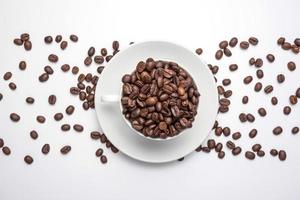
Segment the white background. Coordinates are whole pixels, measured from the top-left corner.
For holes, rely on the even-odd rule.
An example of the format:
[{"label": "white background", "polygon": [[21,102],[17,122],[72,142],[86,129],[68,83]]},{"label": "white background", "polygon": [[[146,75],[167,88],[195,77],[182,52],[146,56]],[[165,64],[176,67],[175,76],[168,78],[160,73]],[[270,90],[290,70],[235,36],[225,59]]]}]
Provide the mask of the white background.
[{"label": "white background", "polygon": [[[299,1],[266,1],[261,0],[241,1],[173,1],[154,0],[150,1],[107,1],[95,0],[75,1],[1,0],[0,5],[0,72],[1,78],[6,71],[13,71],[13,79],[19,87],[13,92],[8,89],[8,82],[0,81],[0,92],[5,95],[0,104],[0,135],[11,148],[12,154],[8,157],[0,153],[0,200],[41,199],[204,199],[299,199],[300,165],[300,135],[292,135],[290,129],[294,126],[299,126],[299,106],[294,106],[290,116],[283,116],[282,111],[283,106],[288,104],[288,98],[300,85],[300,56],[280,49],[276,43],[277,38],[282,35],[292,42],[295,37],[300,37],[299,20]],[[97,66],[84,67],[82,63],[88,48],[92,45],[98,48],[110,46],[114,39],[121,41],[121,49],[126,47],[129,42],[159,39],[171,41],[186,46],[192,50],[199,46],[205,49],[202,57],[206,62],[219,65],[221,69],[217,77],[221,81],[225,76],[233,79],[230,88],[234,93],[231,99],[233,105],[229,113],[218,117],[221,125],[230,126],[233,131],[240,131],[244,134],[238,143],[244,151],[250,149],[253,143],[260,142],[266,152],[265,158],[258,158],[253,161],[246,160],[242,154],[234,158],[225,147],[226,157],[220,161],[216,154],[194,153],[185,158],[184,162],[176,162],[160,165],[145,164],[120,154],[114,154],[104,148],[109,163],[102,165],[94,155],[95,150],[103,145],[90,139],[89,132],[99,129],[94,111],[82,111],[80,102],[68,92],[70,86],[76,84],[76,77],[69,73],[65,74],[60,71],[60,64],[79,65],[81,72],[95,71]],[[265,78],[261,81],[264,85],[272,83],[275,89],[272,95],[279,97],[279,104],[275,107],[270,104],[271,95],[266,96],[263,92],[256,93],[252,90],[257,78],[248,87],[242,84],[243,77],[247,75],[255,75],[255,69],[248,66],[248,59],[253,56],[265,58],[266,53],[273,53],[276,57],[275,63],[270,64],[264,59]],[[251,47],[246,51],[241,51],[238,47],[233,50],[233,57],[214,61],[214,55],[219,41],[236,36],[242,41],[253,35],[258,37],[261,43],[256,47]],[[65,134],[60,131],[60,123],[55,122],[52,117],[55,112],[62,111],[70,104],[78,106],[73,115],[65,117],[63,122],[74,124],[78,122],[85,126],[85,132],[80,134],[71,131]],[[57,44],[45,45],[42,38],[46,35],[62,34],[66,39],[70,33],[77,33],[80,39],[77,44],[70,43],[66,51],[61,51]],[[56,51],[62,60],[54,67],[55,73],[46,84],[39,83],[37,78],[47,63],[48,54]],[[30,32],[33,44],[33,50],[27,53],[21,48],[13,45],[12,40],[23,32]],[[240,124],[237,116],[240,111],[254,113],[257,119],[254,124]],[[272,147],[286,150],[288,154],[287,160],[282,162],[268,154]],[[69,155],[65,156],[60,155],[59,150],[63,144],[70,144],[73,148]],[[46,142],[51,144],[51,153],[46,157],[40,153],[41,146]],[[20,123],[14,124],[9,119],[10,112],[18,112],[22,117]],[[58,100],[56,106],[49,106],[47,102],[48,94],[57,94]],[[267,108],[268,116],[260,119],[256,111],[262,104]],[[295,72],[289,72],[286,67],[286,62],[293,60],[299,65]],[[34,121],[37,114],[45,114],[48,119],[43,126]],[[284,128],[283,134],[276,137],[272,135],[272,129],[278,124]],[[286,82],[280,85],[276,84],[276,76],[279,72],[286,74]],[[18,63],[22,58],[28,62],[28,68],[25,72],[18,70]],[[32,155],[36,161],[30,166],[24,164],[23,157],[27,154]],[[258,136],[254,139],[249,139],[246,134],[255,126],[258,130]],[[35,142],[28,136],[31,129],[38,129],[39,137]],[[31,95],[36,98],[35,105],[27,106],[24,98]],[[249,106],[241,105],[241,97],[247,93],[250,97]],[[228,71],[229,63],[238,63],[239,70],[233,73]],[[221,137],[216,140],[226,142],[227,138]]]}]

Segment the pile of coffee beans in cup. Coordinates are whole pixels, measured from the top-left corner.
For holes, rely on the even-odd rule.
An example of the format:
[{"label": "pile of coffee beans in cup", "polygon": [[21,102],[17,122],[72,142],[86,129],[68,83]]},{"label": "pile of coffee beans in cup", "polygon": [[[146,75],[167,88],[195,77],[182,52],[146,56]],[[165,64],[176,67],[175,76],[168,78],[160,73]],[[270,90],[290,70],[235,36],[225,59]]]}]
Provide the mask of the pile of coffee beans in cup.
[{"label": "pile of coffee beans in cup", "polygon": [[129,120],[133,128],[147,137],[164,139],[175,136],[182,132],[185,128],[191,128],[196,115],[197,115],[197,108],[200,94],[195,83],[187,71],[174,62],[158,60],[156,62],[153,58],[149,58],[145,61],[140,61],[137,65],[135,70],[130,74],[124,75],[122,79],[123,84],[121,101],[125,118]]}]

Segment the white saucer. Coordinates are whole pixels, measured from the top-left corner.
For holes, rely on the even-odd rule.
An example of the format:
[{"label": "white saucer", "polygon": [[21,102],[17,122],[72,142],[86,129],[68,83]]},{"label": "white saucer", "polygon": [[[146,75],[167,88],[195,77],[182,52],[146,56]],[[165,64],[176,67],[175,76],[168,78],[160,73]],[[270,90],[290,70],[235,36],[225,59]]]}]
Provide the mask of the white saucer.
[{"label": "white saucer", "polygon": [[[115,55],[107,65],[100,76],[96,89],[95,104],[97,114],[102,130],[110,141],[125,154],[140,161],[156,163],[169,162],[180,158],[188,154],[197,148],[207,136],[213,126],[218,110],[218,96],[216,84],[212,74],[204,63],[192,52],[178,45],[172,43],[159,41],[152,41],[132,45],[128,48]],[[172,61],[176,62],[190,73],[196,84],[201,95],[199,101],[198,112],[193,123],[193,127],[185,130],[178,137],[171,140],[161,141],[155,141],[144,138],[134,133],[124,120],[118,103],[101,103],[101,95],[120,95],[121,81],[123,74],[129,74],[134,70],[137,63],[142,60],[145,60],[150,57],[162,60]]]}]

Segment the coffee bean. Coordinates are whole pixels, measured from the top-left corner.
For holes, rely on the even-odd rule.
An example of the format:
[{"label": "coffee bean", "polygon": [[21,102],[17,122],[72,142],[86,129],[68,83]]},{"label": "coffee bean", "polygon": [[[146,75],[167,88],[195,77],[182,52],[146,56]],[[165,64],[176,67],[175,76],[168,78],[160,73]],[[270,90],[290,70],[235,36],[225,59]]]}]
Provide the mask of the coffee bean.
[{"label": "coffee bean", "polygon": [[222,131],[224,135],[225,137],[226,135],[226,137],[230,135],[231,131],[229,127],[224,127]]},{"label": "coffee bean", "polygon": [[297,104],[298,100],[297,101],[297,96],[295,95],[291,95],[289,98],[290,103],[293,105]]},{"label": "coffee bean", "polygon": [[68,154],[71,150],[71,146],[67,145],[65,146],[63,146],[60,150],[60,151],[63,155]]},{"label": "coffee bean", "polygon": [[246,158],[250,160],[254,160],[255,158],[255,154],[254,153],[250,151],[246,151],[245,156]]},{"label": "coffee bean", "polygon": [[299,47],[300,47],[300,38],[297,38],[294,40],[294,44]]},{"label": "coffee bean", "polygon": [[255,58],[254,59],[253,57],[249,59],[249,64],[250,66],[254,65],[256,61]]},{"label": "coffee bean", "polygon": [[256,72],[257,79],[258,78],[260,79],[264,77],[264,74],[262,70],[258,69]]},{"label": "coffee bean", "polygon": [[253,45],[257,45],[258,43],[258,39],[255,37],[250,37],[248,40],[249,43]]},{"label": "coffee bean", "polygon": [[232,71],[236,71],[238,69],[238,65],[236,64],[230,64],[229,66],[229,70]]},{"label": "coffee bean", "polygon": [[272,156],[277,156],[278,155],[278,151],[276,149],[272,149],[271,148],[270,153]]},{"label": "coffee bean", "polygon": [[80,89],[76,87],[71,87],[70,89],[70,93],[73,95],[78,95],[80,91]]},{"label": "coffee bean", "polygon": [[249,47],[249,43],[247,41],[243,41],[241,42],[240,43],[240,48],[245,50],[246,49],[250,48]]},{"label": "coffee bean", "polygon": [[224,40],[225,41],[221,41],[219,44],[219,48],[221,49],[225,49],[228,45],[228,41]]},{"label": "coffee bean", "polygon": [[299,127],[293,127],[291,131],[293,135],[294,134],[297,134],[299,131]]},{"label": "coffee bean", "polygon": [[258,68],[262,67],[263,65],[263,60],[261,58],[257,58],[255,62],[255,67]]},{"label": "coffee bean", "polygon": [[29,165],[33,163],[33,159],[30,155],[26,155],[24,158],[24,160],[28,165],[29,163]]},{"label": "coffee bean", "polygon": [[30,137],[35,140],[38,138],[38,133],[34,130],[33,129],[30,133]]},{"label": "coffee bean", "polygon": [[9,147],[5,146],[2,148],[2,153],[3,151],[4,155],[8,155],[7,156],[11,154],[11,151]]},{"label": "coffee bean", "polygon": [[292,52],[296,54],[298,54],[300,52],[300,48],[297,46],[293,46],[292,44]]},{"label": "coffee bean", "polygon": [[235,47],[237,45],[238,41],[239,40],[235,37],[234,37],[230,39],[229,44],[230,47]]},{"label": "coffee bean", "polygon": [[271,102],[273,105],[277,105],[278,101],[279,100],[275,97],[273,97],[271,98]]},{"label": "coffee bean", "polygon": [[269,62],[272,63],[275,61],[275,56],[272,54],[267,54],[267,56],[266,57]]},{"label": "coffee bean", "polygon": [[61,70],[64,72],[66,72],[70,70],[70,65],[69,64],[65,64],[61,66]]},{"label": "coffee bean", "polygon": [[11,113],[10,115],[10,119],[15,122],[18,122],[21,118],[18,114],[14,113]]},{"label": "coffee bean", "polygon": [[264,88],[264,92],[267,94],[271,93],[273,91],[273,87],[274,86],[268,85]]},{"label": "coffee bean", "polygon": [[74,114],[73,113],[75,109],[76,108],[72,105],[70,105],[65,109],[67,110],[65,110],[68,115]]},{"label": "coffee bean", "polygon": [[224,106],[222,104],[219,108],[219,112],[224,113],[228,112],[229,111],[229,107],[228,106]]},{"label": "coffee bean", "polygon": [[95,56],[94,58],[94,62],[98,64],[102,64],[104,61],[104,57],[102,56]]},{"label": "coffee bean", "polygon": [[103,164],[107,163],[107,157],[104,155],[103,154],[100,158],[101,163]]},{"label": "coffee bean", "polygon": [[249,133],[249,137],[252,138],[256,137],[258,131],[256,130],[258,129],[252,129]]},{"label": "coffee bean", "polygon": [[225,86],[227,86],[231,84],[231,80],[227,78],[225,79],[223,79],[222,84]]},{"label": "coffee bean", "polygon": [[48,103],[51,105],[55,105],[56,101],[56,96],[54,95],[50,95],[48,98]]},{"label": "coffee bean", "polygon": [[280,37],[277,41],[278,46],[279,45],[283,45],[285,41],[285,38],[284,37]]},{"label": "coffee bean", "polygon": [[202,151],[206,153],[209,153],[211,151],[210,148],[206,147],[202,147]]},{"label": "coffee bean", "polygon": [[40,115],[39,114],[36,118],[37,122],[42,123],[43,123],[47,120],[46,119],[44,116]]},{"label": "coffee bean", "polygon": [[42,153],[46,155],[50,152],[50,145],[48,144],[44,144],[41,150]]},{"label": "coffee bean", "polygon": [[27,96],[26,101],[28,104],[33,104],[35,100],[34,99],[33,97],[28,97]]},{"label": "coffee bean", "polygon": [[225,98],[223,98],[219,100],[219,104],[222,106],[229,106],[231,102],[229,102],[231,101]]},{"label": "coffee bean", "polygon": [[19,46],[23,45],[23,41],[21,39],[17,38],[16,37],[13,41],[15,45]]},{"label": "coffee bean", "polygon": [[48,36],[44,37],[44,41],[47,45],[48,44],[52,43],[53,39],[52,36]]},{"label": "coffee bean", "polygon": [[207,142],[207,144],[208,148],[213,149],[215,148],[216,144],[215,145],[215,140],[211,139],[210,138]]},{"label": "coffee bean", "polygon": [[283,112],[285,115],[289,115],[291,111],[291,107],[290,106],[286,106],[283,108]]},{"label": "coffee bean", "polygon": [[228,57],[232,56],[232,54],[229,48],[226,48],[222,51],[224,51],[224,55]]},{"label": "coffee bean", "polygon": [[54,115],[54,119],[57,121],[61,121],[59,120],[63,119],[63,114],[61,113],[57,113]]},{"label": "coffee bean", "polygon": [[239,155],[242,151],[241,147],[234,147],[236,148],[232,149],[232,153],[234,156]]},{"label": "coffee bean", "polygon": [[217,74],[219,70],[219,67],[217,66],[215,66],[211,68],[211,70],[213,74]]},{"label": "coffee bean", "polygon": [[97,131],[94,131],[90,133],[90,137],[95,140],[97,140],[101,138],[101,133]]},{"label": "coffee bean", "polygon": [[262,83],[261,82],[257,82],[254,87],[254,90],[257,92],[261,91],[262,87]]},{"label": "coffee bean", "polygon": [[247,104],[249,99],[248,96],[244,96],[242,99],[242,103],[245,104]]},{"label": "coffee bean", "polygon": [[117,41],[113,41],[112,46],[113,50],[117,51],[119,48],[119,42]]},{"label": "coffee bean", "polygon": [[224,96],[225,98],[229,98],[232,94],[232,91],[231,90],[227,90],[226,92],[225,90]]},{"label": "coffee bean", "polygon": [[232,150],[233,149],[235,148],[235,144],[231,141],[227,141],[226,144],[227,147]]},{"label": "coffee bean", "polygon": [[73,34],[71,34],[70,37],[69,37],[72,42],[78,42],[78,36]]},{"label": "coffee bean", "polygon": [[89,56],[85,58],[84,63],[87,67],[88,66],[91,65],[92,61],[92,58]]},{"label": "coffee bean", "polygon": [[43,74],[39,76],[39,81],[42,82],[46,82],[49,78],[49,77],[48,73],[43,73]]},{"label": "coffee bean", "polygon": [[102,56],[106,56],[107,54],[107,49],[106,48],[102,48],[101,50],[101,54]]},{"label": "coffee bean", "polygon": [[218,158],[221,159],[223,159],[225,156],[225,152],[224,151],[220,151],[218,154]]},{"label": "coffee bean", "polygon": [[217,127],[215,130],[215,135],[217,136],[221,136],[223,129],[221,127]]},{"label": "coffee bean", "polygon": [[252,150],[255,152],[259,152],[257,151],[261,150],[262,146],[259,144],[255,144],[252,146]]},{"label": "coffee bean", "polygon": [[290,50],[291,48],[291,44],[288,42],[284,42],[281,47],[282,47],[283,50]]},{"label": "coffee bean", "polygon": [[240,113],[239,118],[241,122],[246,122],[247,120],[247,115],[244,113]]},{"label": "coffee bean", "polygon": [[258,111],[259,115],[263,117],[266,116],[267,113],[265,109],[263,108],[259,108]]},{"label": "coffee bean", "polygon": [[283,131],[282,127],[278,126],[273,129],[273,134],[276,135],[280,135]]},{"label": "coffee bean", "polygon": [[94,56],[95,52],[95,48],[94,47],[90,47],[87,53],[89,57],[90,57]]},{"label": "coffee bean", "polygon": [[295,95],[298,97],[296,98],[300,98],[300,87],[296,90]]},{"label": "coffee bean", "polygon": [[58,44],[59,43],[62,41],[62,36],[61,35],[57,35],[55,38],[55,40]]},{"label": "coffee bean", "polygon": [[265,156],[265,152],[263,150],[259,150],[257,153],[258,156],[260,157],[264,157]]},{"label": "coffee bean", "polygon": [[67,48],[68,44],[68,42],[66,41],[62,41],[60,45],[60,47],[63,51],[64,50]]},{"label": "coffee bean", "polygon": [[202,48],[197,48],[195,51],[197,55],[201,55],[203,52]]},{"label": "coffee bean", "polygon": [[30,35],[27,33],[22,33],[20,36],[21,40],[24,41],[28,41],[30,39]]},{"label": "coffee bean", "polygon": [[285,80],[285,76],[283,74],[279,74],[278,73],[277,78],[278,83],[283,83]]},{"label": "coffee bean", "polygon": [[294,62],[290,61],[291,62],[288,62],[287,66],[290,71],[294,71],[296,68],[296,64]]},{"label": "coffee bean", "polygon": [[69,131],[71,127],[70,126],[69,124],[64,124],[61,126],[61,130],[64,131]]},{"label": "coffee bean", "polygon": [[252,76],[246,76],[243,81],[245,83],[243,84],[248,84],[252,82],[253,78]]},{"label": "coffee bean", "polygon": [[45,66],[44,69],[45,72],[50,75],[54,73],[54,70],[49,66]]},{"label": "coffee bean", "polygon": [[109,62],[113,56],[111,55],[109,55],[105,58],[106,62]]},{"label": "coffee bean", "polygon": [[95,153],[96,157],[99,157],[103,155],[103,150],[104,149],[101,148],[97,149]]},{"label": "coffee bean", "polygon": [[1,137],[0,139],[0,147],[1,149],[4,145],[4,141]]},{"label": "coffee bean", "polygon": [[4,94],[0,93],[0,102],[3,98],[3,95]]},{"label": "coffee bean", "polygon": [[8,80],[12,77],[12,73],[11,72],[7,72],[3,75],[3,79],[6,81]]},{"label": "coffee bean", "polygon": [[217,152],[221,152],[221,151],[223,147],[222,143],[217,143],[215,146],[215,151]]},{"label": "coffee bean", "polygon": [[255,117],[251,114],[249,112],[246,116],[247,120],[250,122],[254,122],[255,121]]},{"label": "coffee bean", "polygon": [[59,59],[57,55],[53,54],[51,54],[48,56],[48,60],[53,63],[54,63],[58,62],[58,58]]},{"label": "coffee bean", "polygon": [[20,71],[21,70],[25,70],[27,66],[26,62],[24,61],[20,61],[19,66]]},{"label": "coffee bean", "polygon": [[78,132],[82,132],[84,129],[84,127],[83,126],[79,124],[75,124],[73,127],[74,130]]},{"label": "coffee bean", "polygon": [[89,105],[88,102],[84,102],[82,105],[82,106],[84,110],[88,110],[89,109]]},{"label": "coffee bean", "polygon": [[218,89],[218,93],[219,95],[223,95],[225,91],[223,87],[224,86],[218,86],[217,89]]},{"label": "coffee bean", "polygon": [[278,153],[279,159],[282,161],[286,160],[286,158],[287,156],[285,151],[284,150],[280,150]]},{"label": "coffee bean", "polygon": [[197,152],[198,152],[202,151],[202,145],[201,145],[194,150]]},{"label": "coffee bean", "polygon": [[223,56],[223,51],[221,50],[217,50],[215,54],[215,58],[218,60],[220,60]]},{"label": "coffee bean", "polygon": [[241,133],[240,132],[236,132],[232,134],[232,138],[235,140],[237,140],[241,138]]},{"label": "coffee bean", "polygon": [[32,49],[32,45],[31,41],[25,41],[24,43],[24,47],[26,51],[28,51]]},{"label": "coffee bean", "polygon": [[12,90],[16,90],[17,88],[16,84],[14,82],[10,82],[9,84],[9,88]]}]

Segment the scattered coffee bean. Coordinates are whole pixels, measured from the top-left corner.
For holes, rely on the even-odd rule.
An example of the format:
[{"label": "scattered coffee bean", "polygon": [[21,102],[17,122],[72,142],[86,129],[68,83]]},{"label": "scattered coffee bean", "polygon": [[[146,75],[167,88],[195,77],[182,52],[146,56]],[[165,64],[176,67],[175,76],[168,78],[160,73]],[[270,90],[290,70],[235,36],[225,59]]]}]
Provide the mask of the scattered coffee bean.
[{"label": "scattered coffee bean", "polygon": [[35,100],[33,97],[28,97],[27,96],[26,101],[28,104],[33,104]]},{"label": "scattered coffee bean", "polygon": [[99,157],[103,155],[103,150],[104,149],[101,148],[97,149],[95,153],[96,157]]},{"label": "scattered coffee bean", "polygon": [[257,151],[261,150],[262,146],[259,144],[255,144],[252,146],[252,150],[255,152],[259,152]]},{"label": "scattered coffee bean", "polygon": [[224,151],[220,151],[218,154],[218,158],[221,159],[223,159],[225,156],[225,152]]},{"label": "scattered coffee bean", "polygon": [[61,121],[59,120],[63,119],[63,114],[61,113],[57,113],[54,115],[54,119],[57,121]]},{"label": "scattered coffee bean", "polygon": [[278,46],[279,45],[283,45],[285,41],[285,38],[284,37],[280,37],[277,41]]},{"label": "scattered coffee bean", "polygon": [[226,144],[227,147],[232,150],[233,149],[235,148],[235,144],[231,141],[227,141]]},{"label": "scattered coffee bean", "polygon": [[70,93],[74,95],[78,95],[80,93],[80,89],[76,87],[71,87],[70,89]]},{"label": "scattered coffee bean", "polygon": [[256,137],[258,131],[256,130],[258,129],[252,129],[249,133],[249,137],[252,138]]},{"label": "scattered coffee bean", "polygon": [[48,144],[44,144],[41,150],[42,153],[46,155],[50,152],[50,145]]},{"label": "scattered coffee bean", "polygon": [[68,44],[68,42],[66,41],[62,41],[60,45],[60,47],[63,51],[64,50],[67,48]]},{"label": "scattered coffee bean", "polygon": [[28,41],[30,39],[30,35],[27,33],[22,33],[20,36],[21,39],[24,43],[24,41]]},{"label": "scattered coffee bean", "polygon": [[288,42],[284,42],[281,47],[282,47],[283,50],[290,50],[291,48],[291,44]]},{"label": "scattered coffee bean", "polygon": [[3,98],[3,95],[4,94],[0,93],[0,102]]},{"label": "scattered coffee bean", "polygon": [[31,131],[30,132],[30,137],[35,140],[38,138],[38,134],[37,131],[33,130]]},{"label": "scattered coffee bean", "polygon": [[289,115],[291,111],[291,107],[290,106],[286,106],[283,108],[283,112],[285,115]]},{"label": "scattered coffee bean", "polygon": [[84,127],[83,126],[79,124],[75,124],[73,127],[74,130],[78,132],[82,132],[84,129]]},{"label": "scattered coffee bean", "polygon": [[9,88],[12,90],[16,90],[17,89],[17,85],[13,82],[10,82],[9,84]]},{"label": "scattered coffee bean", "polygon": [[254,160],[255,158],[255,154],[254,153],[250,151],[246,151],[245,156],[246,158],[250,160]]},{"label": "scattered coffee bean", "polygon": [[70,40],[73,42],[78,42],[78,36],[73,34],[70,35]]},{"label": "scattered coffee bean", "polygon": [[197,48],[195,51],[197,55],[201,55],[203,52],[202,48]]},{"label": "scattered coffee bean", "polygon": [[229,102],[231,101],[225,98],[223,98],[219,100],[219,104],[223,106],[229,106],[231,102]]},{"label": "scattered coffee bean", "polygon": [[255,92],[257,92],[261,91],[262,87],[262,83],[261,82],[257,82],[254,87]]},{"label": "scattered coffee bean", "polygon": [[19,66],[20,71],[21,70],[25,70],[27,66],[26,62],[24,61],[20,61]]},{"label": "scattered coffee bean", "polygon": [[236,148],[232,149],[232,153],[234,156],[239,155],[242,151],[241,147],[234,147]]},{"label": "scattered coffee bean", "polygon": [[39,76],[39,81],[42,82],[46,82],[49,78],[49,77],[48,73],[43,73],[43,74]]},{"label": "scattered coffee bean", "polygon": [[119,51],[119,42],[117,41],[113,41],[112,46],[113,50],[117,51],[118,49]]},{"label": "scattered coffee bean", "polygon": [[13,41],[15,45],[19,46],[23,45],[23,41],[21,39],[17,38],[13,40]]},{"label": "scattered coffee bean", "polygon": [[102,48],[101,51],[101,55],[105,57],[107,54],[107,49],[106,48]]},{"label": "scattered coffee bean", "polygon": [[283,131],[282,127],[278,126],[273,129],[273,134],[276,135],[280,135]]},{"label": "scattered coffee bean", "polygon": [[239,118],[241,122],[246,122],[247,120],[247,115],[244,113],[240,113]]},{"label": "scattered coffee bean", "polygon": [[295,95],[298,97],[296,98],[300,98],[300,87],[296,90]]},{"label": "scattered coffee bean", "polygon": [[74,114],[73,113],[75,109],[75,107],[71,105],[70,105],[65,109],[67,110],[65,110],[68,115]]},{"label": "scattered coffee bean", "polygon": [[258,111],[259,115],[263,117],[266,116],[267,113],[265,109],[263,108],[259,108]]},{"label": "scattered coffee bean", "polygon": [[260,157],[264,157],[265,156],[265,152],[263,150],[259,150],[257,153],[258,156]]},{"label": "scattered coffee bean", "polygon": [[278,151],[276,149],[272,149],[271,148],[270,153],[272,156],[277,156],[278,155]]},{"label": "scattered coffee bean", "polygon": [[262,70],[260,69],[259,68],[256,72],[257,79],[258,78],[260,79],[264,77],[264,74]]},{"label": "scattered coffee bean", "polygon": [[9,147],[5,146],[2,148],[2,153],[3,151],[4,155],[8,155],[7,156],[11,154],[11,151]]},{"label": "scattered coffee bean", "polygon": [[26,51],[30,51],[32,49],[32,45],[31,41],[25,41],[24,43],[24,47]]},{"label": "scattered coffee bean", "polygon": [[202,147],[202,151],[206,153],[208,153],[212,150],[207,147]]},{"label": "scattered coffee bean", "polygon": [[90,137],[95,140],[97,140],[101,138],[101,133],[97,131],[94,131],[90,133]]},{"label": "scattered coffee bean", "polygon": [[297,104],[298,100],[297,101],[297,96],[295,95],[291,95],[289,98],[290,103],[293,105]]},{"label": "scattered coffee bean", "polygon": [[272,54],[267,54],[267,56],[266,57],[269,62],[272,63],[275,61],[275,56]]},{"label": "scattered coffee bean", "polygon": [[219,112],[221,113],[225,113],[229,111],[229,107],[228,106],[224,106],[222,104],[219,108]]},{"label": "scattered coffee bean", "polygon": [[247,120],[250,122],[254,122],[255,121],[255,117],[251,114],[249,112],[246,116]]},{"label": "scattered coffee bean", "polygon": [[277,105],[278,101],[277,97],[273,97],[271,98],[271,102],[273,105]]},{"label": "scattered coffee bean", "polygon": [[288,62],[287,66],[290,71],[294,71],[296,69],[296,65],[293,61],[289,61],[291,62]]},{"label": "scattered coffee bean", "polygon": [[227,90],[226,92],[225,90],[224,96],[225,98],[229,98],[232,94],[232,91],[231,90]]},{"label": "scattered coffee bean", "polygon": [[241,133],[240,132],[236,132],[232,134],[232,138],[235,140],[237,140],[241,138]]},{"label": "scattered coffee bean", "polygon": [[226,135],[226,137],[230,135],[231,131],[229,127],[224,127],[222,131],[224,135],[225,137]]},{"label": "scattered coffee bean", "polygon": [[267,94],[271,93],[273,90],[273,86],[272,85],[268,85],[264,88],[264,92]]},{"label": "scattered coffee bean", "polygon": [[98,64],[102,64],[104,61],[104,57],[99,55],[98,55],[94,57],[94,62]]},{"label": "scattered coffee bean", "polygon": [[215,54],[215,58],[218,60],[220,60],[223,56],[223,51],[221,50],[217,50]]},{"label": "scattered coffee bean", "polygon": [[216,152],[220,152],[221,151],[223,147],[222,143],[217,143],[215,146],[215,150]]},{"label": "scattered coffee bean", "polygon": [[297,38],[294,40],[294,44],[299,47],[300,47],[300,38]]},{"label": "scattered coffee bean", "polygon": [[227,86],[231,84],[231,80],[227,78],[225,79],[223,79],[222,84],[225,86]]},{"label": "scattered coffee bean", "polygon": [[63,147],[62,147],[60,151],[63,155],[68,154],[71,150],[71,146],[67,145]]},{"label": "scattered coffee bean", "polygon": [[47,120],[46,119],[44,116],[40,115],[39,114],[36,118],[37,122],[42,123],[43,123]]},{"label": "scattered coffee bean", "polygon": [[246,49],[250,48],[249,47],[249,43],[247,41],[243,41],[241,42],[240,43],[240,48],[245,50]]},{"label": "scattered coffee bean", "polygon": [[45,66],[44,69],[45,72],[50,75],[54,73],[54,70],[49,66]]},{"label": "scattered coffee bean", "polygon": [[254,65],[255,65],[256,68],[259,68],[263,66],[263,60],[261,58],[257,58]]},{"label": "scattered coffee bean", "polygon": [[113,56],[111,55],[109,55],[105,58],[106,62],[109,62]]},{"label": "scattered coffee bean", "polygon": [[223,130],[222,127],[217,127],[215,130],[215,135],[217,136],[221,136]]},{"label": "scattered coffee bean", "polygon": [[253,78],[252,76],[246,76],[243,81],[245,83],[243,84],[248,84],[252,82]]},{"label": "scattered coffee bean", "polygon": [[299,131],[299,127],[293,127],[291,131],[293,135],[294,134],[297,134]]},{"label": "scattered coffee bean", "polygon": [[26,155],[24,158],[25,163],[29,164],[29,165],[33,163],[33,159],[30,155]]},{"label": "scattered coffee bean", "polygon": [[11,113],[10,115],[10,119],[15,122],[18,122],[19,121],[21,117],[17,114],[15,113]]},{"label": "scattered coffee bean", "polygon": [[256,61],[255,58],[254,59],[253,57],[249,59],[249,64],[250,66],[254,65]]},{"label": "scattered coffee bean", "polygon": [[0,139],[0,147],[1,149],[4,145],[4,141],[1,137]]},{"label": "scattered coffee bean", "polygon": [[55,105],[56,101],[56,96],[54,95],[50,95],[48,98],[48,103],[51,105]]},{"label": "scattered coffee bean", "polygon": [[12,77],[12,73],[11,72],[7,72],[3,75],[3,79],[6,81],[8,80]]},{"label": "scattered coffee bean", "polygon": [[228,57],[232,56],[232,53],[229,48],[225,48],[224,51],[224,55]]},{"label": "scattered coffee bean", "polygon": [[55,38],[55,40],[58,44],[59,43],[62,41],[62,36],[61,35],[57,35]]},{"label": "scattered coffee bean", "polygon": [[258,39],[255,37],[250,37],[248,40],[249,43],[253,45],[257,45],[258,43]]},{"label": "scattered coffee bean", "polygon": [[72,69],[72,74],[76,75],[77,73],[78,75],[79,70],[80,69],[76,66],[73,66]]},{"label": "scattered coffee bean", "polygon": [[103,164],[107,163],[107,157],[104,155],[103,154],[100,158],[101,163]]},{"label": "scattered coffee bean", "polygon": [[235,47],[237,45],[238,41],[239,40],[235,37],[234,37],[230,39],[229,44],[230,47]]},{"label": "scattered coffee bean", "polygon": [[57,55],[53,54],[51,54],[48,56],[48,60],[53,63],[54,63],[58,62],[58,58],[59,59]]},{"label": "scattered coffee bean", "polygon": [[224,87],[222,86],[218,86],[217,89],[218,89],[218,93],[219,95],[223,95],[225,91]]},{"label": "scattered coffee bean", "polygon": [[215,148],[216,144],[215,145],[215,140],[211,139],[210,138],[207,142],[207,144],[208,148],[213,149]]},{"label": "scattered coffee bean", "polygon": [[88,56],[88,57],[85,58],[84,63],[86,66],[90,66],[92,62],[92,58]]},{"label": "scattered coffee bean", "polygon": [[64,124],[61,126],[61,130],[64,131],[69,131],[71,127],[69,124]]},{"label": "scattered coffee bean", "polygon": [[68,64],[64,64],[61,66],[61,70],[64,72],[66,72],[70,70],[70,65]]},{"label": "scattered coffee bean", "polygon": [[94,47],[90,47],[87,53],[89,57],[90,57],[94,56],[95,52],[95,48]]},{"label": "scattered coffee bean", "polygon": [[277,77],[277,82],[279,83],[283,83],[285,80],[285,76],[282,74],[278,74]]},{"label": "scattered coffee bean", "polygon": [[44,38],[44,42],[47,44],[48,44],[52,43],[53,39],[52,36],[47,36]]},{"label": "scattered coffee bean", "polygon": [[247,104],[249,100],[248,96],[244,96],[242,99],[242,103],[245,104]]},{"label": "scattered coffee bean", "polygon": [[228,41],[224,40],[225,41],[221,41],[219,44],[219,48],[221,49],[225,49],[228,45]]},{"label": "scattered coffee bean", "polygon": [[232,71],[236,71],[238,69],[238,65],[236,64],[230,64],[229,66],[229,70]]},{"label": "scattered coffee bean", "polygon": [[284,150],[280,150],[278,153],[279,159],[282,161],[286,160],[286,158],[287,156],[285,151]]},{"label": "scattered coffee bean", "polygon": [[300,52],[300,48],[298,46],[294,45],[292,45],[292,52],[296,54],[298,54]]}]

